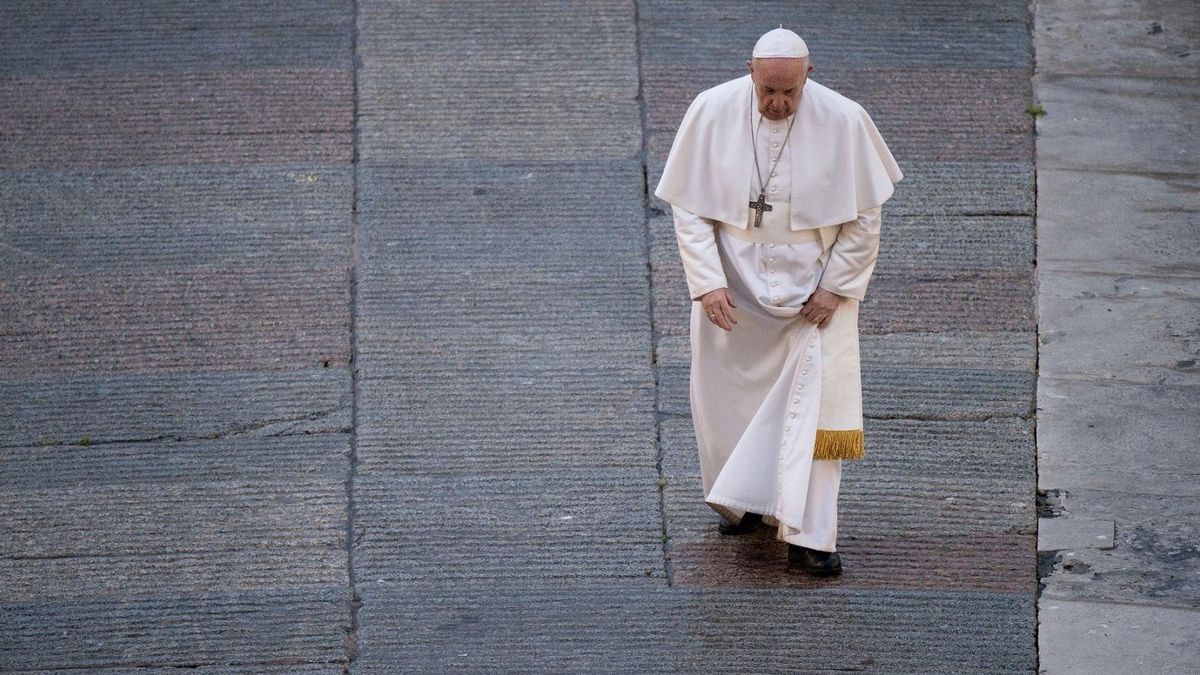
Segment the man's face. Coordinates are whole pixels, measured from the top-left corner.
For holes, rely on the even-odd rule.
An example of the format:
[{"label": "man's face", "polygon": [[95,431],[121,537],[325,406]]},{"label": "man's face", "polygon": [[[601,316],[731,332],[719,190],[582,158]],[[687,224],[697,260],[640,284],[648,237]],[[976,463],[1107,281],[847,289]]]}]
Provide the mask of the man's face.
[{"label": "man's face", "polygon": [[808,73],[812,68],[808,58],[754,58],[747,62],[755,87],[758,110],[766,118],[772,120],[782,120],[793,114],[797,108]]}]

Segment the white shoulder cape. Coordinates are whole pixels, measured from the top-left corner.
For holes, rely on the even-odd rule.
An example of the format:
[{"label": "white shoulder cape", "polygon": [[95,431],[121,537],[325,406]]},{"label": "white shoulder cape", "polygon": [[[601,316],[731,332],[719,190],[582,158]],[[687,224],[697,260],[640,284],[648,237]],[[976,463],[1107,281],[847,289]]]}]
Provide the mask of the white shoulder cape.
[{"label": "white shoulder cape", "polygon": [[[883,205],[903,175],[866,110],[856,102],[808,78],[802,92],[790,140],[791,174],[791,230],[826,227],[857,219],[858,211]],[[681,123],[654,195],[703,217],[722,221],[746,229],[750,186],[755,171],[750,126],[753,85],[749,74],[703,91],[691,103]],[[772,158],[759,158],[764,172]]]}]

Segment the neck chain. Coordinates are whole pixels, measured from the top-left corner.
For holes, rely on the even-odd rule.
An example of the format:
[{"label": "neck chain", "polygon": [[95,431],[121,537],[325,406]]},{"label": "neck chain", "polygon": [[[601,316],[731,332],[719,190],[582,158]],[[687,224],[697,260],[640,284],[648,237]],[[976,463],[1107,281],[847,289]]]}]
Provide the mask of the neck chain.
[{"label": "neck chain", "polygon": [[[754,127],[753,118],[755,97],[752,82],[752,89],[750,103],[751,112],[749,118],[751,144],[754,155],[756,174],[759,180],[760,190],[758,199],[749,203],[750,208],[755,212],[754,227],[761,227],[762,214],[766,211],[772,211],[773,207],[766,203],[765,194],[765,181],[762,175],[757,156],[757,137]],[[798,109],[792,114],[784,142],[774,160],[769,167],[769,171],[773,172],[786,147],[787,143],[790,139],[790,133],[798,113]]]}]

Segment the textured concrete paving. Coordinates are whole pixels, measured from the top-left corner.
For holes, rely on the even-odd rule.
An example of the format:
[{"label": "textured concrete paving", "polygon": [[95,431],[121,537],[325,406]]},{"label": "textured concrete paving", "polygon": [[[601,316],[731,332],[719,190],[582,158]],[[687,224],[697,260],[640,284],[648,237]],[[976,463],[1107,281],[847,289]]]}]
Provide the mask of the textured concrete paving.
[{"label": "textured concrete paving", "polygon": [[1041,666],[1046,673],[1141,672],[1194,672],[1200,660],[1200,460],[1200,216],[1200,133],[1195,112],[1200,106],[1200,15],[1192,2],[1094,2],[1043,0],[1036,3],[1036,94],[1046,111],[1037,123],[1040,364],[1038,391],[1038,465],[1043,507],[1040,545],[1045,587],[1039,602]]},{"label": "textured concrete paving", "polygon": [[[722,7],[690,2],[397,3],[368,0],[356,3],[102,4],[5,4],[0,12],[0,318],[0,389],[5,588],[0,599],[0,668],[8,670],[194,667],[198,670],[718,672],[1028,672],[1037,668],[1033,416],[1035,354],[1030,14],[1022,2],[774,3]],[[756,36],[780,22],[798,28],[814,51],[815,79],[865,104],[907,175],[885,210],[882,256],[862,318],[869,456],[845,467],[839,533],[846,574],[830,581],[786,573],[782,542],[721,540],[702,497],[687,404],[687,295],[666,205],[649,198],[684,107],[699,90],[739,75]]]},{"label": "textured concrete paving", "polygon": [[340,672],[349,617],[346,533],[351,414],[349,248],[353,202],[353,90],[351,5],[344,3],[292,2],[202,6],[195,3],[4,2],[0,7],[0,360],[0,504],[5,531],[0,543],[0,669],[16,671],[193,666],[199,669]]}]

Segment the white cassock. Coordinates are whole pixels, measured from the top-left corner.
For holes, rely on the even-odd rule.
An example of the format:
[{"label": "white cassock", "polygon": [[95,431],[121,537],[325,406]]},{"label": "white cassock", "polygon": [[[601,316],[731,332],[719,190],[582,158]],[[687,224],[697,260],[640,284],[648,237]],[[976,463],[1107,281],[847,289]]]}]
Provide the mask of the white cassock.
[{"label": "white cassock", "polygon": [[[777,539],[820,550],[836,551],[838,494],[843,460],[864,456],[858,346],[857,313],[878,255],[882,205],[902,175],[866,112],[856,103],[809,79],[803,91],[789,141],[785,143],[791,118],[771,122],[752,108],[752,84],[748,75],[700,93],[685,116],[655,195],[672,204],[677,239],[692,300],[723,286],[733,295],[735,324],[729,333],[708,320],[700,302],[693,302],[690,320],[691,362],[690,399],[706,503],[731,522],[738,522],[745,512],[756,512],[777,529]],[[846,297],[823,330],[798,315],[817,286]],[[761,192],[751,153],[751,120],[768,203],[772,205],[755,228],[749,204]]]}]

